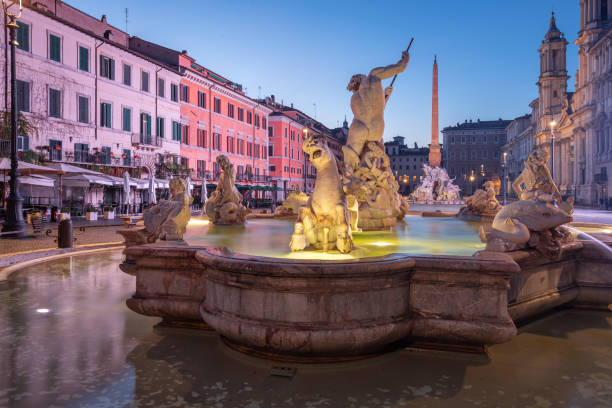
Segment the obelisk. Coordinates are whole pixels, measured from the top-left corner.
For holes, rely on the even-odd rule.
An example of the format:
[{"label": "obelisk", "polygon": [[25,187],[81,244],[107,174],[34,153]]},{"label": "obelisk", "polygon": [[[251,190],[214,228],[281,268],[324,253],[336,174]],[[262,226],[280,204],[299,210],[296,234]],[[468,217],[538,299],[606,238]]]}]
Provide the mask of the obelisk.
[{"label": "obelisk", "polygon": [[432,95],[432,126],[431,143],[429,149],[429,165],[433,167],[439,167],[441,164],[441,148],[439,144],[439,131],[438,108],[438,75],[437,56],[434,57],[433,70]]}]

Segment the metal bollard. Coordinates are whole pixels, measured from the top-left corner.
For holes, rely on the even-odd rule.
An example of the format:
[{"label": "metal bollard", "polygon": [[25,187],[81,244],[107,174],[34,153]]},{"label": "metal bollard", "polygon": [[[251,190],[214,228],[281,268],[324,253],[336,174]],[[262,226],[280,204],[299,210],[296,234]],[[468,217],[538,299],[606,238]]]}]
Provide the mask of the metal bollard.
[{"label": "metal bollard", "polygon": [[71,248],[73,243],[73,238],[72,223],[70,219],[65,219],[59,222],[58,229],[58,238],[57,240],[58,244],[58,248]]}]

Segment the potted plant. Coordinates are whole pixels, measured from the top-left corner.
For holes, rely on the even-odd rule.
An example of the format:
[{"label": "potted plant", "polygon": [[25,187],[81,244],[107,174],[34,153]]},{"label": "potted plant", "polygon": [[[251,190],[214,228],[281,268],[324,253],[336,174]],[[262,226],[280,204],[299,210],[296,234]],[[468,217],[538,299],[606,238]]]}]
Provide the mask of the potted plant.
[{"label": "potted plant", "polygon": [[89,221],[97,221],[97,209],[91,204],[87,204],[86,209],[86,220]]},{"label": "potted plant", "polygon": [[66,219],[70,219],[70,209],[67,207],[62,207],[60,211],[60,221]]},{"label": "potted plant", "polygon": [[115,209],[111,206],[105,206],[104,209],[104,219],[106,220],[110,220],[115,218]]},{"label": "potted plant", "polygon": [[40,232],[42,229],[42,219],[40,210],[36,209],[30,211],[29,215],[29,219],[35,232]]}]

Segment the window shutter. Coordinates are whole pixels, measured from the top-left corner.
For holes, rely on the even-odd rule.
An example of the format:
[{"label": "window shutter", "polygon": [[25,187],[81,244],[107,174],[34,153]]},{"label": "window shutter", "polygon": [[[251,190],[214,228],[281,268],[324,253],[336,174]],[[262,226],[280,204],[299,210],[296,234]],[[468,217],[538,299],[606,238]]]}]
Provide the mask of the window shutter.
[{"label": "window shutter", "polygon": [[18,22],[19,28],[17,32],[17,40],[19,44],[18,48],[19,48],[25,51],[29,51],[29,25],[24,23]]},{"label": "window shutter", "polygon": [[115,64],[113,59],[109,59],[109,78],[112,80],[116,79],[115,78],[114,72],[115,70]]},{"label": "window shutter", "polygon": [[147,136],[151,136],[151,116],[146,114],[145,115],[147,126]]}]

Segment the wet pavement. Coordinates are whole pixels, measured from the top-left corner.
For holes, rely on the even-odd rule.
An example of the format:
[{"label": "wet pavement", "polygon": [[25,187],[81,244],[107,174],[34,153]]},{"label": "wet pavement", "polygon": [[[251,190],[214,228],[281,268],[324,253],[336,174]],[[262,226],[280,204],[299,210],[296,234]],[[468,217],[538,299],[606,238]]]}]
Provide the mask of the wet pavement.
[{"label": "wet pavement", "polygon": [[560,312],[520,328],[519,334],[512,342],[490,347],[487,355],[465,354],[407,349],[376,358],[353,363],[322,366],[294,366],[267,362],[242,355],[226,348],[214,333],[172,328],[153,329],[159,319],[140,316],[126,308],[124,301],[134,290],[135,280],[118,269],[121,250],[56,260],[30,267],[11,276],[0,289],[0,406],[21,407],[76,407],[161,406],[230,407],[443,407],[483,406],[488,407],[612,407],[612,313],[574,310]]}]

